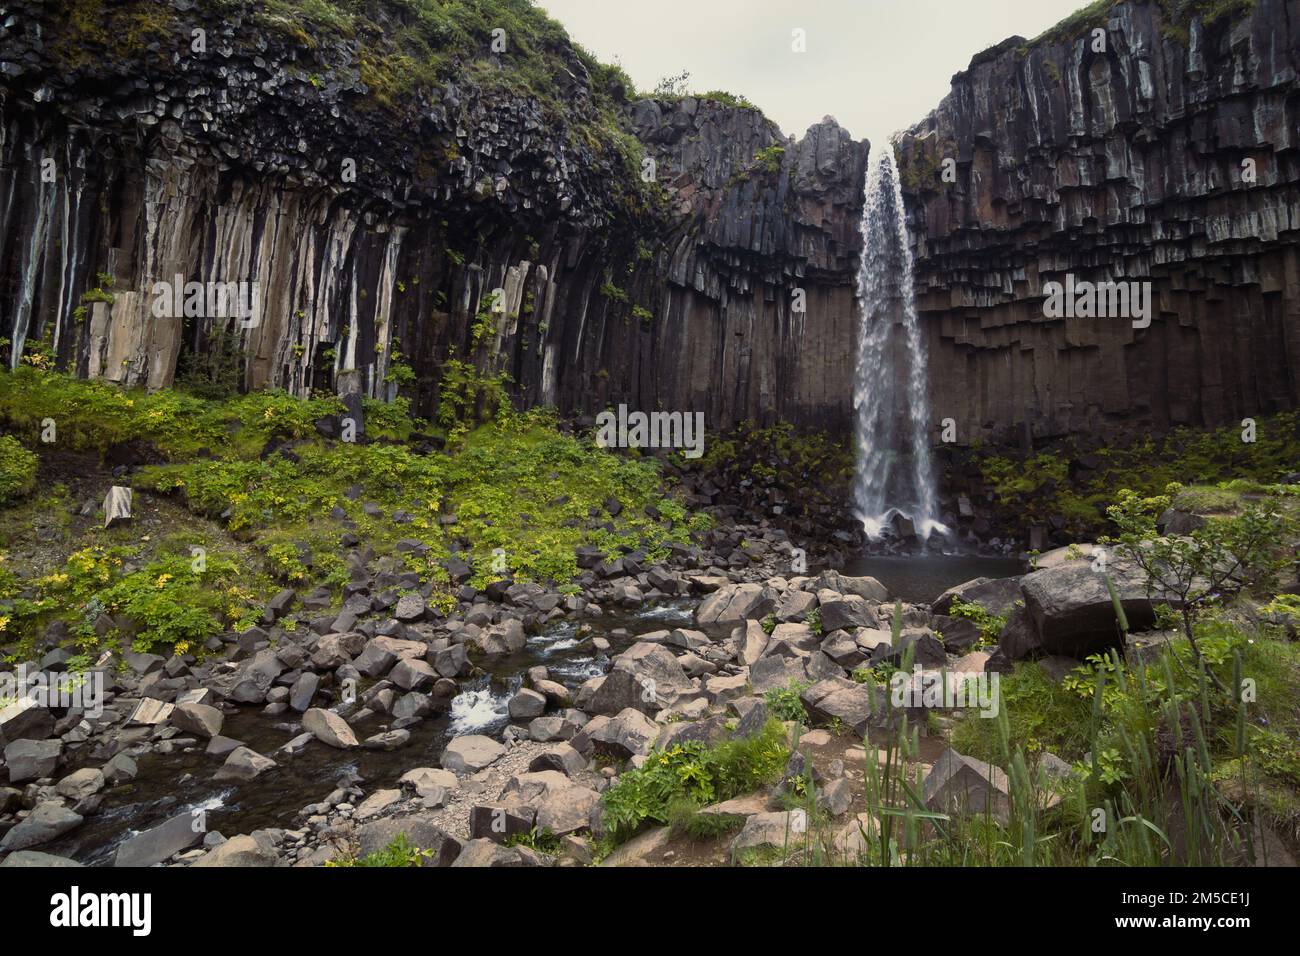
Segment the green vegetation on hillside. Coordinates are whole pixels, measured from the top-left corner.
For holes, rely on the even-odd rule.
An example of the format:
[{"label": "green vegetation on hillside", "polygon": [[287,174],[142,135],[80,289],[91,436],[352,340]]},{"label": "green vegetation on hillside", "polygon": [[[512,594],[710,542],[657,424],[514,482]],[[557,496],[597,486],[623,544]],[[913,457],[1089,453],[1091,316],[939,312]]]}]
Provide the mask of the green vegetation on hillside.
[{"label": "green vegetation on hillside", "polygon": [[[1235,507],[1245,498],[1270,492],[1279,481],[1300,467],[1300,414],[1290,412],[1259,420],[1255,443],[1244,443],[1240,426],[1214,430],[1176,429],[1160,439],[1147,436],[1125,445],[1103,447],[1086,453],[1072,440],[1057,442],[1027,457],[1010,455],[1004,450],[976,446],[970,451],[983,485],[991,490],[1001,520],[1020,526],[1062,516],[1067,530],[1084,540],[1111,529],[1106,510],[1123,487],[1148,498],[1159,494],[1171,483],[1178,482],[1186,486],[1174,506],[1195,509],[1211,494],[1225,511]],[[1095,468],[1071,470],[1071,462],[1086,458]],[[968,467],[965,462],[953,466],[950,482],[958,477],[955,469]]]},{"label": "green vegetation on hillside", "polygon": [[[592,544],[609,553],[638,549],[655,559],[666,555],[668,543],[689,537],[683,504],[662,494],[658,465],[653,460],[617,456],[558,429],[553,413],[540,409],[517,414],[507,401],[490,407],[447,401],[447,453],[424,454],[396,440],[434,431],[426,422],[405,422],[382,404],[366,402],[367,419],[381,435],[356,443],[326,438],[316,429],[317,419],[344,414],[337,398],[303,400],[271,391],[212,401],[167,389],[148,394],[26,367],[0,375],[0,424],[36,449],[96,456],[129,442],[164,463],[141,467],[129,481],[137,491],[172,497],[195,515],[222,523],[227,541],[214,543],[191,535],[143,548],[131,527],[85,529],[85,541],[57,568],[9,568],[0,602],[8,602],[6,637],[29,637],[57,618],[87,646],[104,636],[99,611],[132,618],[137,647],[180,642],[191,647],[220,631],[253,623],[264,600],[281,586],[343,585],[351,574],[339,539],[347,531],[377,554],[439,586],[430,602],[446,611],[454,602],[446,564],[452,557],[466,561],[478,586],[506,577],[568,584],[577,573],[575,548]],[[261,556],[260,566],[250,566],[227,552],[237,542]],[[58,436],[49,447],[36,441],[42,421],[53,420]],[[482,386],[467,370],[446,388],[476,390]],[[67,514],[67,504],[33,499],[29,507]],[[623,506],[616,518],[605,511],[610,499]],[[193,562],[193,547],[204,548],[205,560]]]}]

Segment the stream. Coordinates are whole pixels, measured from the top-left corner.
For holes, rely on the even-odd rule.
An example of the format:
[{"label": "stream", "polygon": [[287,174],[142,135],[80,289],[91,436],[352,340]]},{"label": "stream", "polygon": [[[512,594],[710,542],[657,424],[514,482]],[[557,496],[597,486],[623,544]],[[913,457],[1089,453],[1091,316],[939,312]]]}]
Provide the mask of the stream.
[{"label": "stream", "polygon": [[[436,767],[449,739],[466,734],[498,735],[510,722],[506,707],[531,666],[547,666],[550,678],[572,689],[607,671],[611,659],[649,631],[692,625],[696,599],[678,598],[633,610],[611,609],[600,617],[558,622],[530,638],[522,652],[483,663],[486,672],[463,684],[448,712],[411,727],[410,743],[395,751],[360,749],[344,752],[313,742],[296,755],[274,753],[301,731],[295,721],[262,717],[259,708],[249,707],[227,716],[222,733],[277,761],[279,766],[245,783],[212,780],[221,761],[206,754],[202,746],[169,754],[148,753],[137,758],[138,774],[133,781],[109,790],[98,812],[79,827],[40,850],[94,865],[110,865],[119,843],[182,812],[206,810],[208,829],[230,836],[263,828],[296,828],[301,808],[323,800],[344,776],[358,774],[368,792],[396,786],[399,777],[412,767]],[[1022,572],[1019,560],[964,556],[864,557],[848,564],[845,574],[875,576],[894,594],[909,602],[930,602],[947,588],[977,577],[1006,577]],[[356,723],[359,740],[380,731],[391,719],[383,715]],[[603,637],[612,645],[606,654],[594,651],[592,637]],[[585,624],[590,631],[579,638],[577,629]]]}]

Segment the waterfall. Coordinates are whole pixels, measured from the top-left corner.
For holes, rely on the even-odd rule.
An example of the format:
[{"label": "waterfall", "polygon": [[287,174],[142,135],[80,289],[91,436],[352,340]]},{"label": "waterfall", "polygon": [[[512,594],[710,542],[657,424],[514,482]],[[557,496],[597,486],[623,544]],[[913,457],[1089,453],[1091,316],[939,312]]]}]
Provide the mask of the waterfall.
[{"label": "waterfall", "polygon": [[895,518],[908,518],[921,538],[946,530],[938,521],[930,448],[926,358],[917,315],[912,276],[912,263],[901,191],[892,149],[886,139],[883,146],[871,148],[860,229],[864,245],[857,276],[859,327],[854,390],[856,465],[852,504],[872,540],[897,527]]}]

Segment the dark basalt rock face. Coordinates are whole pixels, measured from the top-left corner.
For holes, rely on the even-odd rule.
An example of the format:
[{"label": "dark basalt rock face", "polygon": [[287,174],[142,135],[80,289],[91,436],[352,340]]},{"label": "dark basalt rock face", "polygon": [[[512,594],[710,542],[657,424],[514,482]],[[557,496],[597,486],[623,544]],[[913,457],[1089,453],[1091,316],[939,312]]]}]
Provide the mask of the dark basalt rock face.
[{"label": "dark basalt rock face", "polygon": [[[1300,404],[1300,94],[1300,5],[1293,0],[1258,0],[1252,10],[1213,20],[1172,21],[1158,2],[1122,2],[1074,35],[1027,44],[1015,39],[981,56],[953,79],[951,95],[898,142],[915,246],[918,302],[927,332],[934,417],[956,419],[960,442],[1126,429],[1159,431],[1178,424],[1218,425]],[[1152,281],[1154,298],[1151,326],[1141,331],[1123,319],[1046,319],[1043,312],[1043,284],[1064,279],[1067,272],[1081,280]],[[947,156],[956,160],[956,183],[944,183],[941,166]],[[1105,29],[1105,52],[1094,52],[1092,26]],[[1246,159],[1255,161],[1256,182],[1242,176]]]},{"label": "dark basalt rock face", "polygon": [[[219,329],[229,329],[245,353],[245,386],[390,395],[397,353],[417,374],[406,390],[425,414],[432,412],[444,363],[454,356],[511,376],[518,399],[582,413],[623,401],[634,407],[704,411],[710,429],[747,419],[847,428],[851,403],[854,270],[866,148],[828,119],[795,144],[754,111],[691,99],[628,104],[622,122],[655,161],[662,192],[642,188],[626,154],[590,135],[596,112],[589,75],[572,49],[560,48],[562,117],[530,96],[475,83],[475,71],[457,71],[441,88],[422,90],[396,114],[375,101],[356,42],[337,39],[308,44],[258,27],[250,7],[171,0],[146,32],[113,46],[87,46],[55,4],[10,2],[0,29],[0,333],[16,344],[48,335],[62,366],[83,375],[154,387],[172,383],[183,353],[209,350]],[[155,316],[157,283],[259,283],[261,317],[247,330],[224,318]],[[191,48],[193,28],[206,29],[206,51]],[[807,312],[791,310],[800,289]]]}]

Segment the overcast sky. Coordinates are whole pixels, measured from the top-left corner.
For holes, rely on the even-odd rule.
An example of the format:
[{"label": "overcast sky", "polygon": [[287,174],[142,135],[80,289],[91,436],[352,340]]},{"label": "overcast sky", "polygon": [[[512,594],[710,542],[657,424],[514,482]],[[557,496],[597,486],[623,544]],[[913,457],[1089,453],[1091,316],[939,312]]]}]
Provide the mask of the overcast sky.
[{"label": "overcast sky", "polygon": [[[606,62],[618,61],[642,90],[652,89],[661,78],[689,70],[693,91],[720,89],[747,96],[788,134],[799,136],[825,115],[832,115],[857,138],[879,139],[922,119],[948,91],[952,74],[965,68],[974,54],[1014,34],[1032,38],[1086,4],[1089,0],[536,0],[574,38]],[[792,30],[806,30],[807,53],[792,53]]]}]

